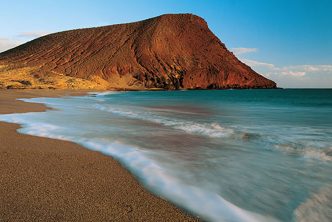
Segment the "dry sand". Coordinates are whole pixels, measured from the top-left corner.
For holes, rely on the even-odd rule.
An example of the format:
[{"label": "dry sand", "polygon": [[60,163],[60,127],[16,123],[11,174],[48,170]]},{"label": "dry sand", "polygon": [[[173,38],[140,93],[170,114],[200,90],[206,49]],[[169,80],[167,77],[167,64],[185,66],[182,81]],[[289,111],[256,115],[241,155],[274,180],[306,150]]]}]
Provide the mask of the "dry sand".
[{"label": "dry sand", "polygon": [[[17,125],[0,122],[0,221],[193,221],[197,219],[187,214],[170,203],[148,192],[137,182],[133,176],[116,161],[110,157],[86,149],[74,143],[19,134],[15,131],[20,127]],[[25,103],[14,99],[18,98],[25,98],[43,96],[58,96],[70,94],[80,94],[84,92],[41,90],[0,90],[0,114],[46,110],[44,105]]]}]

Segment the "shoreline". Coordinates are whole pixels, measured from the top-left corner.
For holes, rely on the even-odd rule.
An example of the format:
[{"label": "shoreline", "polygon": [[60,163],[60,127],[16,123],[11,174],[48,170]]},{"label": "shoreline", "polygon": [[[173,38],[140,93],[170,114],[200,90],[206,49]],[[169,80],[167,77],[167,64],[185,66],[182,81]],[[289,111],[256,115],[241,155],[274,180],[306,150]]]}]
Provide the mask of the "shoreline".
[{"label": "shoreline", "polygon": [[[15,131],[22,126],[16,124],[0,122],[0,150],[1,154],[0,169],[0,219],[5,221],[12,220],[43,220],[52,221],[66,220],[74,221],[89,220],[98,221],[105,220],[126,221],[133,220],[156,221],[164,220],[171,221],[197,221],[198,219],[167,201],[152,194],[140,185],[133,175],[114,159],[101,153],[89,150],[72,142],[20,134]],[[81,95],[91,91],[63,90],[0,90],[0,114],[32,112],[43,112],[49,108],[41,104],[26,103],[16,98],[55,97],[69,95]]]}]

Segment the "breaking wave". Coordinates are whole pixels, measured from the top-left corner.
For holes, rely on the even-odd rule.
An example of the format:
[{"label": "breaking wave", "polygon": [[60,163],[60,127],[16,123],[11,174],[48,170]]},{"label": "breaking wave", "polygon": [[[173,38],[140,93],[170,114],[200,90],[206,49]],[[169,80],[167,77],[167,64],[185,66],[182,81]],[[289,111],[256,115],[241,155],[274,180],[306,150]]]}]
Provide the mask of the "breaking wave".
[{"label": "breaking wave", "polygon": [[[135,176],[139,178],[144,185],[159,195],[166,197],[173,202],[188,210],[196,213],[207,220],[216,221],[242,221],[246,222],[269,221],[276,221],[275,219],[245,210],[229,202],[219,195],[210,191],[190,185],[184,183],[172,175],[172,171],[177,169],[163,168],[157,162],[150,158],[150,152],[141,150],[140,148],[124,144],[117,141],[111,141],[104,139],[96,139],[58,134],[67,127],[49,124],[41,122],[33,122],[29,115],[38,115],[38,113],[28,113],[26,114],[14,114],[0,115],[0,121],[22,124],[23,128],[19,130],[22,133],[31,135],[63,140],[75,142],[91,150],[100,152],[113,157],[125,165]],[[218,130],[218,125],[214,127]]]},{"label": "breaking wave", "polygon": [[289,154],[298,155],[300,155],[305,158],[311,159],[315,159],[325,161],[332,161],[332,147],[323,149],[323,148],[303,147],[294,146],[285,144],[281,144],[274,146],[278,149]]},{"label": "breaking wave", "polygon": [[215,138],[223,137],[231,135],[234,131],[231,129],[225,128],[216,123],[206,124],[208,123],[198,123],[191,121],[180,120],[172,118],[162,117],[150,112],[135,112],[119,108],[114,108],[110,106],[108,107],[99,104],[95,104],[95,108],[99,110],[104,111],[110,112],[117,115],[124,116],[129,118],[136,119],[153,122],[159,124],[176,129],[181,130],[187,133],[206,136],[210,137]]},{"label": "breaking wave", "polygon": [[296,218],[296,221],[301,222],[313,222],[332,221],[332,185],[325,187],[321,189],[316,193],[311,196],[295,210],[294,214]]},{"label": "breaking wave", "polygon": [[110,95],[117,94],[125,93],[122,91],[106,91],[104,92],[88,92],[88,95],[99,97]]}]

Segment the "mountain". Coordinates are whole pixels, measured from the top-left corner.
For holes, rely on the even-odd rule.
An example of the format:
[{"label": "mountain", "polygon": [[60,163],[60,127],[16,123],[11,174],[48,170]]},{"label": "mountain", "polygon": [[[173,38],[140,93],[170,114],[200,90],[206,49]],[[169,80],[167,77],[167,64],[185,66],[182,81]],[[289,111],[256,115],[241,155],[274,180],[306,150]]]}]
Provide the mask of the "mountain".
[{"label": "mountain", "polygon": [[66,31],[52,34],[41,37],[0,54],[0,88],[70,88],[93,89],[153,89],[157,88],[166,89],[213,89],[236,88],[276,88],[276,83],[258,74],[248,66],[237,59],[211,31],[205,21],[200,17],[190,14],[168,14],[138,22]]}]

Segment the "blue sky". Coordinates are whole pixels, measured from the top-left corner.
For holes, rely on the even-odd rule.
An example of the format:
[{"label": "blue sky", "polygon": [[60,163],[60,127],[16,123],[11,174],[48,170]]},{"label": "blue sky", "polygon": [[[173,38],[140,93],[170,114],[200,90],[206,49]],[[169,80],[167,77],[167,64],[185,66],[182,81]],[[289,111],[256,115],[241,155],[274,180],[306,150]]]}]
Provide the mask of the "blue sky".
[{"label": "blue sky", "polygon": [[92,1],[84,0],[77,1],[63,0],[34,0],[29,1],[17,0],[0,0],[1,5],[0,14],[0,51],[4,50],[47,33],[77,28],[98,26],[135,21],[167,13],[193,13],[202,17],[207,21],[211,29],[226,45],[232,51],[244,62],[260,73],[274,80],[282,87],[332,87],[332,1],[328,0],[213,0],[168,0],[162,1],[142,0],[138,1],[130,0],[115,1],[97,0]]}]

